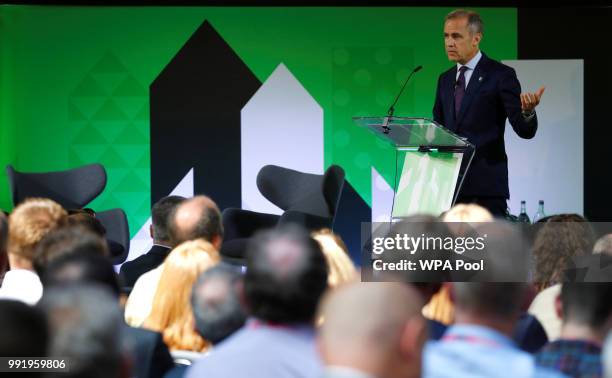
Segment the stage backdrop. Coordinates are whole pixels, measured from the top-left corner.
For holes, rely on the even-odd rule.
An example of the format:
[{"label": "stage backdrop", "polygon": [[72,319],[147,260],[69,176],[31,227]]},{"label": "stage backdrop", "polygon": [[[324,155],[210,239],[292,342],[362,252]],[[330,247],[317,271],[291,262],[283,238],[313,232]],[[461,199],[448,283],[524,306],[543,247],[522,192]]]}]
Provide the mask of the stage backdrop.
[{"label": "stage backdrop", "polygon": [[[119,207],[128,213],[131,235],[135,235],[148,221],[151,203],[173,191],[181,181],[195,192],[209,194],[222,208],[242,206],[257,210],[278,211],[259,196],[254,179],[261,165],[273,163],[311,172],[322,172],[331,164],[339,164],[347,171],[348,191],[358,196],[353,201],[369,208],[372,204],[372,186],[393,185],[394,152],[351,124],[352,116],[383,115],[412,67],[423,64],[396,107],[396,115],[430,117],[438,74],[451,67],[443,50],[442,21],[451,8],[288,8],[268,7],[258,8],[100,7],[0,6],[0,201],[0,208],[12,208],[4,166],[9,163],[23,171],[44,171],[65,169],[93,162],[103,163],[108,173],[108,187],[91,205],[96,211]],[[486,23],[486,33],[481,48],[497,60],[517,59],[516,9],[478,9]]]}]

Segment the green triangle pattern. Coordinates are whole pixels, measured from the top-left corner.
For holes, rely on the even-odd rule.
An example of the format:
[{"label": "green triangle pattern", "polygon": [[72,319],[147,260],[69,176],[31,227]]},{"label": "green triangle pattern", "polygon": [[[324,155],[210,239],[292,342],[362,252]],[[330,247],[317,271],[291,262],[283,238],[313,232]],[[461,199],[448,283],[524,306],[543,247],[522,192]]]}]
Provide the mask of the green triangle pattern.
[{"label": "green triangle pattern", "polygon": [[129,123],[119,135],[114,139],[114,143],[120,145],[148,145],[148,136],[143,135],[139,130],[133,123]]},{"label": "green triangle pattern", "polygon": [[74,103],[74,102],[70,101],[69,104],[68,115],[68,119],[72,122],[83,121],[87,121],[88,119],[83,113]]},{"label": "green triangle pattern", "polygon": [[147,187],[151,187],[150,186],[151,171],[150,168],[136,168],[132,170],[137,174],[140,179],[146,183],[147,183]]},{"label": "green triangle pattern", "polygon": [[147,186],[137,175],[131,172],[114,188],[118,192],[135,192],[142,193],[143,189],[147,187]]},{"label": "green triangle pattern", "polygon": [[106,138],[103,137],[101,133],[92,127],[83,127],[80,131],[76,137],[72,141],[72,143],[83,145],[98,145],[106,143]]},{"label": "green triangle pattern", "polygon": [[147,104],[147,99],[144,97],[115,97],[116,103],[120,108],[130,119],[134,119],[139,116],[139,113],[143,106]]},{"label": "green triangle pattern", "polygon": [[146,155],[148,151],[147,151],[146,147],[141,145],[137,146],[132,146],[118,145],[114,147],[117,152],[122,158],[125,161],[131,166],[134,166],[136,162],[141,159],[143,155]]},{"label": "green triangle pattern", "polygon": [[132,75],[128,74],[125,78],[120,84],[112,93],[113,96],[118,97],[143,97],[147,96],[147,91]]},{"label": "green triangle pattern", "polygon": [[105,99],[102,97],[88,98],[90,97],[72,97],[70,100],[70,104],[74,106],[87,120],[92,119],[95,115],[105,103]]},{"label": "green triangle pattern", "polygon": [[108,95],[112,95],[112,94],[126,78],[127,74],[123,72],[118,73],[96,73],[91,75],[101,88],[103,88]]},{"label": "green triangle pattern", "polygon": [[149,112],[149,106],[148,101],[140,110],[133,119],[135,120],[146,121],[148,122],[150,113]]},{"label": "green triangle pattern", "polygon": [[74,153],[76,157],[80,160],[81,164],[86,164],[98,162],[101,162],[101,156],[106,152],[107,147],[103,145],[85,145],[73,144],[70,148]]},{"label": "green triangle pattern", "polygon": [[99,131],[104,137],[106,142],[109,143],[113,142],[122,131],[124,130],[126,122],[118,121],[93,121],[92,123],[93,127]]},{"label": "green triangle pattern", "polygon": [[71,94],[71,96],[80,97],[105,97],[107,94],[105,90],[95,81],[91,75],[87,75],[76,87]]},{"label": "green triangle pattern", "polygon": [[98,61],[92,70],[92,72],[97,74],[102,73],[121,73],[126,72],[126,68],[112,52],[107,51],[103,57]]},{"label": "green triangle pattern", "polygon": [[107,149],[103,156],[102,155],[101,161],[106,168],[118,168],[127,167],[128,164],[112,147]]},{"label": "green triangle pattern", "polygon": [[150,156],[149,154],[145,154],[138,160],[134,166],[140,168],[150,170]]},{"label": "green triangle pattern", "polygon": [[93,118],[98,121],[124,121],[128,118],[124,112],[119,108],[113,100],[109,98],[99,110],[94,114]]}]

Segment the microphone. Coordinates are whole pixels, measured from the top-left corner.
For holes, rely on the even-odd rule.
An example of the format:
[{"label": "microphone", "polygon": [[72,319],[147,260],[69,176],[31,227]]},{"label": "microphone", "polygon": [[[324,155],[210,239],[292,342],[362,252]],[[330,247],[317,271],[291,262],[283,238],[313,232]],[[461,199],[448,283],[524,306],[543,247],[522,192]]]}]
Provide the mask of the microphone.
[{"label": "microphone", "polygon": [[395,109],[394,108],[402,94],[407,84],[413,75],[414,74],[422,69],[423,67],[421,64],[413,69],[405,81],[400,91],[392,104],[389,108],[387,114],[383,122],[383,129],[385,134],[391,130],[388,126],[389,120],[393,117]]}]

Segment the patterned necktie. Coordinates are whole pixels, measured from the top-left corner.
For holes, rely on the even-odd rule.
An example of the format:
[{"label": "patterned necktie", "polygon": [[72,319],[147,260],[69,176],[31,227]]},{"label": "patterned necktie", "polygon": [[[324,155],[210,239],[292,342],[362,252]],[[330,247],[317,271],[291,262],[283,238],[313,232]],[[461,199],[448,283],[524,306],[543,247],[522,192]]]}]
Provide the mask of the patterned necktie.
[{"label": "patterned necktie", "polygon": [[458,118],[461,107],[462,101],[465,94],[465,73],[469,67],[463,66],[459,70],[460,74],[455,85],[454,93],[455,107],[455,118]]}]

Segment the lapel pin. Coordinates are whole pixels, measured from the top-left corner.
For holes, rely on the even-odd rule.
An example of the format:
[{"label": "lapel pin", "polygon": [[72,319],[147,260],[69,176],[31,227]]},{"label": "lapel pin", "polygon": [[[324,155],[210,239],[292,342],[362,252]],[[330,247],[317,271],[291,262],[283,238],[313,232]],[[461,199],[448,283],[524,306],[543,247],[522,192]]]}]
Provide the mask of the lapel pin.
[{"label": "lapel pin", "polygon": [[484,81],[483,80],[483,78],[481,75],[478,80],[480,82]]}]

